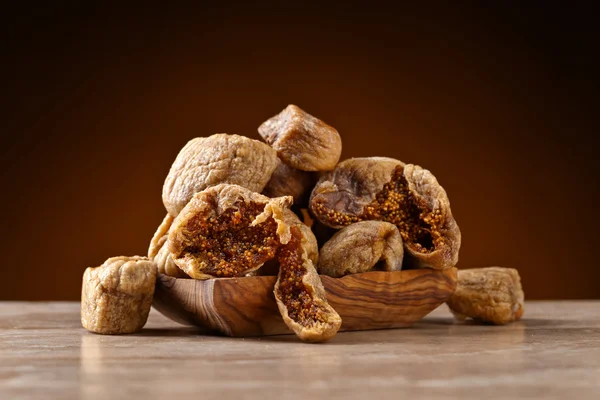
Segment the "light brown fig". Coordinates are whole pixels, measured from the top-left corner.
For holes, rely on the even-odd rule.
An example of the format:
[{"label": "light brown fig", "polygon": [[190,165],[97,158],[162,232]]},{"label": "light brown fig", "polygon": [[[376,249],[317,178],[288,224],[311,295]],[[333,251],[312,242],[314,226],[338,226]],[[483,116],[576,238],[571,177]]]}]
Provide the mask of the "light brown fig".
[{"label": "light brown fig", "polygon": [[394,271],[401,270],[403,258],[403,245],[401,236],[396,226],[390,223],[379,221],[362,221],[345,227],[339,230],[320,250],[319,261],[317,269],[319,273],[333,277],[341,277],[345,275],[366,272],[373,270]]},{"label": "light brown fig", "polygon": [[314,266],[303,246],[304,241],[300,230],[296,225],[290,228],[291,237],[288,243],[281,248],[278,254],[279,272],[274,291],[276,302],[283,319],[286,324],[301,340],[309,342],[320,342],[328,340],[335,336],[341,325],[342,321],[339,315],[327,302],[325,290]]},{"label": "light brown fig", "polygon": [[460,231],[452,215],[447,194],[430,171],[411,164],[406,165],[400,161],[388,158],[373,157],[369,158],[354,158],[341,162],[335,170],[323,175],[313,190],[310,201],[310,208],[315,217],[322,223],[330,227],[339,228],[361,221],[370,220],[379,220],[389,222],[397,226],[404,242],[405,250],[405,266],[410,268],[423,267],[442,269],[453,267],[457,264],[461,240]]},{"label": "light brown fig", "polygon": [[276,150],[280,159],[292,168],[305,171],[327,171],[333,169],[341,157],[342,145],[340,136],[336,129],[330,126],[294,105],[288,105],[283,111],[261,124],[258,131],[262,138]]},{"label": "light brown fig", "polygon": [[194,196],[173,222],[168,238],[168,248],[176,265],[192,278],[205,279],[216,277],[239,277],[244,276],[258,269],[267,261],[274,258],[280,246],[290,240],[290,224],[286,222],[287,212],[293,200],[290,196],[271,199],[237,185],[222,184],[208,188]]},{"label": "light brown fig", "polygon": [[457,287],[455,292],[447,302],[450,309],[458,320],[469,318],[482,322],[500,325],[515,321],[520,320],[524,312],[524,296],[518,271],[511,268],[490,267],[458,270]]},{"label": "light brown fig", "polygon": [[92,332],[104,334],[117,334],[138,332],[146,323],[151,307],[157,275],[157,266],[146,258],[137,256],[131,257],[120,256],[107,259],[102,266],[86,269],[83,278],[81,301],[81,320],[83,327]]},{"label": "light brown fig", "polygon": [[171,168],[163,186],[162,196],[164,205],[169,214],[175,217],[194,195],[208,187],[223,183],[236,184],[244,187],[254,192],[261,192],[269,180],[279,161],[274,150],[269,146],[259,141],[237,135],[221,134],[216,134],[211,136],[192,139],[181,150]]},{"label": "light brown fig", "polygon": [[168,233],[174,219],[174,217],[169,214],[167,214],[155,233],[150,243],[148,251],[148,258],[152,261],[156,263],[158,273],[178,278],[190,278],[175,264],[168,249]]}]

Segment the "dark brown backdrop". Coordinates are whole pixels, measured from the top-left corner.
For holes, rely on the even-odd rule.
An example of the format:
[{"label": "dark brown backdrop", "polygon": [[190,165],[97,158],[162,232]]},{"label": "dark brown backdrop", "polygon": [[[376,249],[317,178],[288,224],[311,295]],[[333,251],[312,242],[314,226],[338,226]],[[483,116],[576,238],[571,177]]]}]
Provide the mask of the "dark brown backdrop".
[{"label": "dark brown backdrop", "polygon": [[2,147],[3,269],[0,299],[78,299],[83,268],[100,264],[109,256],[145,254],[149,240],[165,213],[161,201],[161,185],[172,161],[186,140],[219,132],[235,133],[257,138],[257,125],[292,102],[336,127],[343,137],[343,157],[381,155],[419,164],[433,171],[446,189],[463,235],[460,267],[499,265],[519,268],[528,298],[600,298],[600,267],[597,261],[597,175],[593,100],[598,92],[597,70],[592,65],[594,23],[585,10],[537,8],[395,10],[294,6],[209,6],[196,10],[147,10],[41,9],[25,12],[9,9],[4,27],[4,138]]}]

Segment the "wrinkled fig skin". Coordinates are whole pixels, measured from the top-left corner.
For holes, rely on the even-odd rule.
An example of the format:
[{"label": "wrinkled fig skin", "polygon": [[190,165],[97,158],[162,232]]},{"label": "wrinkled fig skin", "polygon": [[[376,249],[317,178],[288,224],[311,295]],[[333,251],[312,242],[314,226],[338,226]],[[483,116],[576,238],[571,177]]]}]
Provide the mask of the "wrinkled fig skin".
[{"label": "wrinkled fig skin", "polygon": [[329,340],[336,335],[341,325],[342,321],[339,315],[327,302],[325,290],[315,268],[304,247],[304,241],[298,227],[291,227],[291,240],[280,250],[278,257],[280,268],[274,291],[276,302],[283,319],[286,324],[301,340],[309,342],[321,342]]},{"label": "wrinkled fig skin", "polygon": [[216,134],[211,136],[192,139],[181,150],[171,168],[163,186],[163,202],[168,212],[175,218],[194,194],[212,186],[223,183],[236,184],[255,192],[261,192],[269,180],[279,161],[274,150],[269,146],[259,141],[236,135]]},{"label": "wrinkled fig skin", "polygon": [[457,287],[455,292],[447,303],[456,318],[460,320],[471,318],[480,322],[502,325],[514,321],[520,320],[524,312],[524,295],[518,270],[510,268],[491,267],[487,268],[458,270]]},{"label": "wrinkled fig skin", "polygon": [[288,209],[293,200],[290,196],[271,199],[237,185],[221,184],[204,190],[194,196],[173,222],[168,237],[168,248],[177,266],[194,279],[207,279],[217,277],[227,277],[244,276],[258,269],[267,261],[274,258],[279,247],[290,240],[290,226],[288,222],[295,215]]},{"label": "wrinkled fig skin", "polygon": [[166,241],[168,234],[170,228],[174,219],[174,217],[169,214],[166,214],[161,223],[157,229],[151,240],[148,250],[148,258],[152,260],[152,258],[156,256]]},{"label": "wrinkled fig skin", "polygon": [[145,257],[126,257],[122,256],[108,259],[103,265],[95,268],[87,268],[83,276],[81,303],[81,320],[83,327],[92,332],[103,334],[120,334],[137,332],[145,325],[150,311],[156,282],[157,266]]},{"label": "wrinkled fig skin", "polygon": [[[402,162],[391,158],[381,157],[367,157],[365,158],[353,158],[340,162],[334,170],[322,175],[312,192],[310,200],[310,206],[314,216],[320,217],[313,209],[315,204],[322,203],[329,208],[344,214],[359,215],[363,213],[365,207],[374,201],[376,195],[391,178],[395,168],[399,166],[405,166]],[[322,223],[338,230],[349,223],[333,223],[319,219]]]},{"label": "wrinkled fig skin", "polygon": [[396,271],[401,270],[404,253],[402,239],[397,227],[390,223],[379,221],[363,221],[345,227],[340,230],[321,248],[318,266],[318,273],[334,277],[341,277],[345,275],[372,271],[376,266],[383,271]]},{"label": "wrinkled fig skin", "polygon": [[305,171],[328,171],[333,169],[339,160],[342,149],[342,144],[340,136],[337,130],[294,105],[290,105],[277,115],[264,122],[258,129],[259,133],[265,141],[273,147],[282,161],[293,168]]},{"label": "wrinkled fig skin", "polygon": [[310,193],[313,186],[316,181],[316,177],[314,173],[295,169],[280,161],[262,193],[268,197],[292,196],[294,199],[294,204],[298,205],[307,206]]},{"label": "wrinkled fig skin", "polygon": [[189,278],[174,262],[168,248],[168,233],[174,219],[170,214],[167,214],[155,233],[151,241],[148,251],[148,258],[157,264],[157,273],[177,278]]},{"label": "wrinkled fig skin", "polygon": [[[415,165],[410,164],[406,165],[400,161],[381,157],[355,158],[341,162],[335,170],[323,175],[313,190],[310,201],[311,212],[321,223],[336,229],[364,220],[382,220],[393,223],[397,226],[402,236],[405,248],[405,267],[445,269],[456,265],[461,242],[460,231],[453,217],[447,195],[431,172]],[[390,197],[382,196],[387,192],[391,191]]]}]

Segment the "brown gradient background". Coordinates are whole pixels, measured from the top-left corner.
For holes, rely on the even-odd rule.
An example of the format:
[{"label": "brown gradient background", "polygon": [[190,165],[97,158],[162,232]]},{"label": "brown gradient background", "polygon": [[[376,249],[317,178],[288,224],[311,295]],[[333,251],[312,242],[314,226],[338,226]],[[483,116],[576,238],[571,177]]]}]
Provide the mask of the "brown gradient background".
[{"label": "brown gradient background", "polygon": [[145,254],[150,239],[165,213],[161,199],[161,185],[178,150],[191,138],[225,131],[257,138],[257,125],[292,102],[337,128],[343,139],[343,157],[381,155],[419,164],[433,171],[450,196],[453,211],[463,233],[460,267],[499,265],[519,268],[528,298],[600,298],[600,271],[597,240],[598,131],[591,122],[597,115],[598,74],[591,57],[598,47],[589,10],[502,7],[413,10],[290,6],[208,5],[195,10],[115,10],[46,8],[33,11],[6,10],[3,26],[3,85],[2,204],[4,212],[0,300],[78,300],[83,269],[100,264],[109,256]]}]

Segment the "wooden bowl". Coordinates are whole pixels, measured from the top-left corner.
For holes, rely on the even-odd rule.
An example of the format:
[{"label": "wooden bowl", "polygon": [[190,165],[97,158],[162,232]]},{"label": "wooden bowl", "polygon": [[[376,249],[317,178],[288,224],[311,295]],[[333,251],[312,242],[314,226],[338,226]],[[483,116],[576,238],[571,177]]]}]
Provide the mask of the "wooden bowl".
[{"label": "wooden bowl", "polygon": [[[155,292],[153,306],[167,317],[182,324],[193,325],[234,337],[291,334],[280,316],[273,293],[276,276],[259,276],[239,278],[223,278],[207,280],[181,279],[159,274]],[[421,319],[448,299],[456,288],[456,267],[442,271],[425,269],[390,272],[369,272],[337,278],[320,275],[327,293],[327,300],[340,315],[342,319],[341,331],[365,330],[406,327]]]}]

